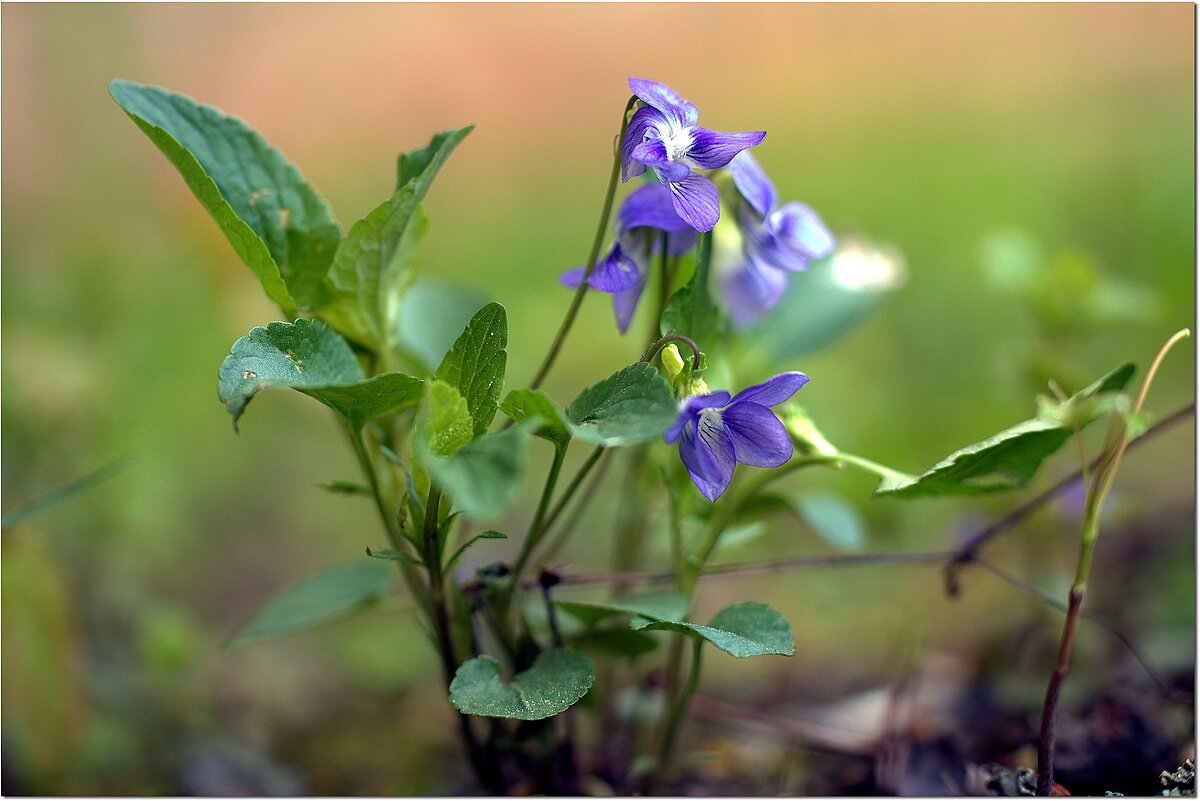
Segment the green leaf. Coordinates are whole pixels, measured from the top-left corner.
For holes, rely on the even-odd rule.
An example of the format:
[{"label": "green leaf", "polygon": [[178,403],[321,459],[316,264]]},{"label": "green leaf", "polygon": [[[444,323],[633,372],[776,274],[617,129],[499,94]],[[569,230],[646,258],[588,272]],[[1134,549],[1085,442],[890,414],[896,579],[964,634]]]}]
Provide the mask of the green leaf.
[{"label": "green leaf", "polygon": [[497,303],[489,303],[477,312],[444,358],[437,372],[437,378],[457,388],[466,400],[474,423],[474,432],[476,436],[486,433],[495,415],[503,385],[507,359],[506,349],[508,332],[505,308]]},{"label": "green leaf", "polygon": [[448,573],[467,549],[479,540],[488,540],[507,539],[508,537],[505,533],[489,529],[475,536],[463,543],[447,561],[443,569],[443,573]]},{"label": "green leaf", "polygon": [[613,629],[592,629],[570,639],[571,645],[577,648],[597,652],[603,655],[621,657],[634,660],[658,648],[658,639],[652,635],[645,632],[631,630],[627,628],[615,628]]},{"label": "green leaf", "polygon": [[248,402],[260,391],[275,387],[292,388],[311,396],[333,409],[355,429],[361,428],[368,420],[417,404],[421,396],[422,380],[399,373],[388,373],[367,379],[347,342],[323,322],[301,318],[294,323],[273,322],[265,328],[257,327],[236,342],[219,369],[218,395],[233,416],[235,427]]},{"label": "green leaf", "polygon": [[318,624],[346,616],[376,601],[387,593],[394,580],[394,572],[382,563],[361,560],[342,564],[285,589],[272,598],[232,640],[232,645],[239,645],[312,627]]},{"label": "green leaf", "polygon": [[421,194],[427,191],[428,185],[451,153],[473,129],[475,125],[469,125],[459,129],[447,130],[434,135],[429,144],[399,156],[397,166],[397,185],[398,190],[412,183],[424,184]]},{"label": "green leaf", "polygon": [[793,656],[795,651],[791,628],[780,613],[761,603],[745,602],[730,606],[717,613],[707,625],[680,622],[654,621],[635,622],[637,630],[675,630],[704,638],[719,648],[739,658],[763,655],[776,655]]},{"label": "green leaf", "polygon": [[462,713],[486,717],[498,717],[521,720],[540,720],[564,711],[584,696],[595,681],[595,671],[590,659],[577,651],[558,649],[543,652],[530,668],[517,674],[509,684],[502,683],[499,662],[488,656],[476,657],[460,665],[450,686],[450,699],[453,706]]},{"label": "green leaf", "polygon": [[500,513],[517,499],[523,482],[530,433],[527,427],[519,426],[507,430],[483,435],[468,442],[446,459],[435,453],[425,453],[423,463],[429,475],[450,497],[461,511],[474,518],[487,518]]},{"label": "green leaf", "polygon": [[540,390],[526,388],[510,391],[500,405],[500,410],[517,423],[523,423],[529,420],[537,420],[538,424],[535,434],[548,440],[557,445],[565,445],[570,439],[569,422],[561,409],[547,394]]},{"label": "green leaf", "polygon": [[398,346],[427,373],[431,374],[476,312],[488,302],[488,297],[474,290],[427,280],[416,280],[403,295],[399,309]]},{"label": "green leaf", "polygon": [[584,390],[566,410],[571,432],[577,439],[610,447],[657,439],[675,419],[677,412],[675,399],[665,381],[657,371],[647,363],[638,362],[625,368],[606,379]]},{"label": "green leaf", "polygon": [[700,234],[695,272],[689,282],[671,295],[661,316],[660,331],[664,336],[671,332],[689,337],[706,353],[713,353],[725,332],[725,317],[709,291],[709,269],[713,244],[710,234]]},{"label": "green leaf", "polygon": [[429,145],[401,158],[401,177],[394,195],[352,226],[338,249],[328,274],[331,302],[321,313],[349,337],[380,352],[388,352],[399,336],[402,299],[410,279],[413,255],[429,224],[420,205],[438,172],[450,154],[473,128],[468,127],[435,135]]},{"label": "green leaf", "polygon": [[368,546],[365,550],[367,556],[376,559],[388,561],[400,561],[418,564],[423,564],[422,560],[418,559],[406,552],[401,550],[387,549],[373,549]]},{"label": "green leaf", "polygon": [[590,602],[568,601],[556,601],[556,606],[576,618],[589,627],[600,621],[613,615],[622,614],[658,621],[678,622],[684,620],[690,606],[690,599],[682,594],[672,593],[656,593],[612,600]]},{"label": "green leaf", "polygon": [[473,438],[473,421],[466,400],[457,389],[443,381],[435,380],[429,383],[423,417],[418,427],[417,444],[420,450],[432,457],[449,457]]},{"label": "green leaf", "polygon": [[1104,409],[1103,404],[1091,403],[1102,395],[1123,388],[1133,374],[1133,364],[1127,364],[1111,372],[1064,401],[1049,405],[1044,404],[1038,417],[1022,422],[982,441],[957,450],[919,476],[897,475],[885,477],[876,488],[875,494],[903,498],[984,493],[1018,488],[1029,482],[1044,459],[1057,450],[1072,436],[1075,426],[1085,427]]},{"label": "green leaf", "polygon": [[797,515],[806,523],[827,543],[843,551],[860,551],[865,543],[865,528],[861,517],[855,508],[837,495],[810,493],[797,498],[793,502]]},{"label": "green leaf", "polygon": [[117,80],[109,86],[111,96],[176,167],[198,200],[212,215],[239,256],[259,278],[268,296],[292,316],[298,308],[317,308],[323,300],[325,277],[342,232],[328,205],[286,158],[243,122],[185,96],[156,87]]},{"label": "green leaf", "polygon": [[127,467],[131,457],[126,455],[76,479],[50,494],[7,513],[0,517],[0,528],[7,529],[25,520],[57,505],[86,490],[115,476]]},{"label": "green leaf", "polygon": [[371,497],[372,493],[370,487],[359,482],[340,480],[332,480],[319,485],[320,488],[334,494],[353,496]]}]

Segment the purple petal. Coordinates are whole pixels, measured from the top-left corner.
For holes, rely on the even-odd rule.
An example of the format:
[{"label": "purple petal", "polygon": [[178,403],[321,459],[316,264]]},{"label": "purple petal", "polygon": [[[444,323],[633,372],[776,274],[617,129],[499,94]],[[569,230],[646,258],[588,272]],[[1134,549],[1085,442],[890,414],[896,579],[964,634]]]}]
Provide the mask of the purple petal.
[{"label": "purple petal", "polygon": [[787,286],[787,273],[749,258],[744,258],[740,267],[722,278],[722,301],[735,327],[745,328],[757,322],[778,302]]},{"label": "purple petal", "polygon": [[688,155],[694,163],[706,169],[714,169],[725,166],[736,156],[747,148],[757,145],[766,137],[766,131],[748,132],[720,132],[698,126],[692,129],[692,144],[688,151]]},{"label": "purple petal", "polygon": [[698,111],[695,106],[681,97],[677,92],[663,84],[649,79],[628,78],[628,84],[633,94],[648,105],[674,117],[681,123],[688,126],[694,125],[698,118]]},{"label": "purple petal", "polygon": [[664,434],[664,442],[671,444],[677,439],[684,425],[690,420],[698,418],[699,412],[705,408],[718,408],[724,406],[730,402],[731,396],[729,392],[722,390],[710,394],[689,396],[680,403],[679,414],[675,422]]},{"label": "purple petal", "polygon": [[637,189],[626,198],[617,212],[617,229],[622,232],[637,227],[649,227],[671,232],[695,232],[689,225],[675,213],[670,190],[662,184],[647,184]]},{"label": "purple petal", "polygon": [[728,167],[731,176],[740,193],[762,217],[767,216],[777,203],[777,194],[774,186],[754,157],[749,152],[743,151],[729,162]]},{"label": "purple petal", "polygon": [[789,399],[810,380],[806,374],[796,371],[791,371],[776,375],[761,383],[747,388],[738,393],[733,400],[734,404],[748,402],[767,407],[775,406]]},{"label": "purple petal", "polygon": [[798,202],[790,202],[770,215],[766,222],[767,228],[775,238],[791,250],[809,259],[816,259],[824,257],[833,251],[835,244],[833,236],[817,214],[810,208]]},{"label": "purple petal", "polygon": [[667,183],[667,188],[671,191],[673,203],[676,213],[697,231],[704,232],[712,230],[719,218],[719,194],[714,184],[707,178],[693,172],[683,181]]},{"label": "purple petal", "polygon": [[763,265],[784,271],[795,272],[807,270],[808,258],[804,255],[796,252],[775,237],[753,210],[744,205],[739,211],[739,223],[746,242],[746,250],[752,258]]},{"label": "purple petal", "polygon": [[622,181],[626,181],[645,172],[646,166],[640,162],[633,159],[632,154],[633,149],[644,141],[647,130],[661,122],[665,121],[661,111],[648,107],[641,107],[631,117],[622,146]]},{"label": "purple petal", "polygon": [[660,138],[654,137],[645,140],[633,147],[631,151],[631,158],[643,164],[654,167],[670,164],[665,142]]},{"label": "purple petal", "polygon": [[642,279],[641,270],[637,262],[625,253],[619,242],[614,244],[606,257],[599,262],[588,279],[588,284],[596,290],[612,293],[621,292],[634,286]]},{"label": "purple petal", "polygon": [[565,286],[571,288],[577,288],[582,281],[585,270],[585,266],[579,266],[560,274],[559,281]]},{"label": "purple petal", "polygon": [[666,162],[656,165],[652,165],[659,180],[665,184],[680,183],[686,180],[692,173],[691,167],[683,161],[678,162]]},{"label": "purple petal", "polygon": [[695,485],[708,500],[715,501],[729,485],[736,465],[734,447],[718,418],[703,416],[694,424],[685,426],[679,439],[679,450],[680,456]]},{"label": "purple petal", "polygon": [[721,415],[725,430],[734,446],[736,461],[746,465],[760,467],[777,467],[787,462],[792,456],[793,444],[785,426],[768,407],[753,402],[737,401],[722,410]]},{"label": "purple petal", "polygon": [[648,275],[646,271],[639,269],[639,278],[633,287],[613,294],[613,310],[619,332],[623,335],[627,332],[635,311],[638,302],[646,286]]}]

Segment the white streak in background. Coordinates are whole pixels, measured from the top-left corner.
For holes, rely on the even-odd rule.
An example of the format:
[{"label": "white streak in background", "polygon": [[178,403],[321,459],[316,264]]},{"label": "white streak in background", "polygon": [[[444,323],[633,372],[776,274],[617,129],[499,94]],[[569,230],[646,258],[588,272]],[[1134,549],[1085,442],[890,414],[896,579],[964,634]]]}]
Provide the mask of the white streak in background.
[{"label": "white streak in background", "polygon": [[837,249],[832,259],[831,268],[834,282],[845,289],[853,291],[890,291],[906,283],[908,272],[906,262],[898,249],[890,246],[873,246],[864,241],[848,237],[840,237]]}]

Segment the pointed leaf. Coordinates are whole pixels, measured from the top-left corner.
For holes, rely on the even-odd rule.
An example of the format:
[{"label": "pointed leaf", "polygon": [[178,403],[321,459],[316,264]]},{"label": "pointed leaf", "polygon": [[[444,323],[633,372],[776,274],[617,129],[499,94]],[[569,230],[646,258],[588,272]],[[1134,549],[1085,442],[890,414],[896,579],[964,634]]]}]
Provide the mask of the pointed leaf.
[{"label": "pointed leaf", "polygon": [[397,190],[411,183],[422,184],[421,196],[423,196],[433,178],[443,165],[450,154],[473,129],[475,125],[469,125],[459,129],[447,130],[434,135],[429,144],[399,156],[397,166]]},{"label": "pointed leaf", "polygon": [[447,561],[443,569],[443,573],[449,573],[458,560],[468,548],[480,540],[485,540],[507,539],[507,535],[502,532],[490,529],[475,536],[463,543]]},{"label": "pointed leaf", "polygon": [[674,396],[665,381],[657,371],[648,364],[639,362],[584,390],[567,410],[571,433],[581,440],[607,446],[614,446],[652,440],[660,436],[675,419],[677,412]]},{"label": "pointed leaf", "polygon": [[522,423],[529,420],[538,420],[536,435],[546,439],[558,445],[566,444],[570,439],[569,422],[561,408],[545,393],[540,390],[526,388],[510,391],[500,405],[500,410],[517,423]]},{"label": "pointed leaf", "polygon": [[494,418],[503,384],[507,360],[506,348],[508,331],[505,308],[497,303],[489,303],[477,312],[444,358],[437,372],[437,378],[457,388],[466,400],[474,423],[474,432],[477,437],[487,431]]},{"label": "pointed leaf", "polygon": [[323,300],[324,280],[342,232],[328,205],[285,157],[242,121],[185,96],[156,87],[117,80],[109,85],[111,96],[177,168],[191,190],[216,221],[237,253],[259,278],[267,295],[292,316],[298,308],[316,308]]},{"label": "pointed leaf", "polygon": [[290,633],[348,615],[376,601],[387,593],[394,580],[395,573],[385,565],[378,562],[360,560],[342,564],[285,589],[272,598],[234,638],[231,644],[239,645],[258,640]]},{"label": "pointed leaf", "polygon": [[313,397],[336,411],[353,427],[360,428],[370,419],[416,404],[420,398],[423,381],[397,372],[367,379],[349,346],[337,333],[320,321],[301,319],[294,323],[274,322],[265,328],[257,327],[236,342],[219,369],[218,394],[234,418],[235,427],[246,406],[256,393],[272,387],[293,388]]},{"label": "pointed leaf", "polygon": [[794,656],[795,650],[791,628],[781,614],[762,603],[746,602],[730,606],[717,613],[707,625],[675,622],[646,620],[635,627],[639,630],[652,630],[667,629],[679,631],[702,637],[721,649],[738,658],[765,655]]},{"label": "pointed leaf", "polygon": [[975,494],[1013,489],[1027,484],[1045,458],[1057,450],[1071,437],[1076,426],[1083,427],[1094,420],[1104,409],[1102,394],[1114,392],[1122,388],[1133,374],[1133,365],[1127,364],[1111,372],[1064,401],[1044,405],[1038,417],[1020,423],[982,441],[957,450],[919,476],[914,477],[901,474],[884,478],[875,490],[875,494],[904,498],[961,494]]},{"label": "pointed leaf", "polygon": [[422,462],[430,476],[450,497],[461,511],[474,518],[487,518],[498,514],[508,507],[519,495],[523,483],[530,432],[527,426],[518,426],[507,430],[486,434],[468,442],[446,459],[432,453],[426,454]]},{"label": "pointed leaf", "polygon": [[488,656],[476,657],[460,665],[450,686],[450,700],[455,709],[465,714],[523,720],[540,720],[563,712],[584,696],[595,681],[595,671],[590,659],[576,651],[561,649],[543,652],[528,670],[516,675],[510,683],[505,684],[501,679],[499,662]]}]

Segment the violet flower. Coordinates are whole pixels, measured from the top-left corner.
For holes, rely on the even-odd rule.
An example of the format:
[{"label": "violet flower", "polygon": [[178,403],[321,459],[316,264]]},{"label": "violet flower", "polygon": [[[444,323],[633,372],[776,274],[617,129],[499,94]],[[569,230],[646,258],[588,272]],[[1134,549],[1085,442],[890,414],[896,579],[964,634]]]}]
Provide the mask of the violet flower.
[{"label": "violet flower", "polygon": [[740,255],[725,256],[725,265],[715,270],[721,277],[724,301],[735,326],[745,327],[756,322],[777,303],[787,285],[786,273],[806,270],[810,261],[828,256],[835,247],[834,238],[816,213],[806,205],[793,201],[780,207],[775,187],[751,154],[743,151],[730,161],[728,169],[740,196],[737,217],[743,240]]},{"label": "violet flower", "polygon": [[802,372],[784,372],[760,384],[750,387],[731,397],[727,391],[688,397],[681,402],[678,419],[663,435],[668,444],[678,441],[680,457],[696,486],[709,501],[716,501],[730,484],[736,463],[759,467],[778,467],[791,459],[793,443],[784,425],[770,408],[786,401],[810,380]]},{"label": "violet flower", "polygon": [[622,181],[646,172],[647,167],[653,168],[660,181],[669,189],[675,210],[692,228],[703,232],[712,230],[720,215],[719,193],[711,181],[693,170],[721,168],[739,153],[762,142],[766,131],[724,133],[697,126],[698,109],[667,86],[650,80],[630,78],[628,82],[632,93],[644,103],[632,116],[622,146]]},{"label": "violet flower", "polygon": [[[675,213],[669,189],[660,184],[647,184],[630,193],[616,214],[618,236],[608,254],[598,262],[586,283],[594,289],[613,294],[613,307],[618,329],[622,334],[627,331],[649,275],[649,261],[660,231],[666,232],[668,253],[672,257],[681,255],[693,247],[697,238],[695,230]],[[559,280],[568,287],[578,287],[586,268],[579,266],[563,274]]]}]

